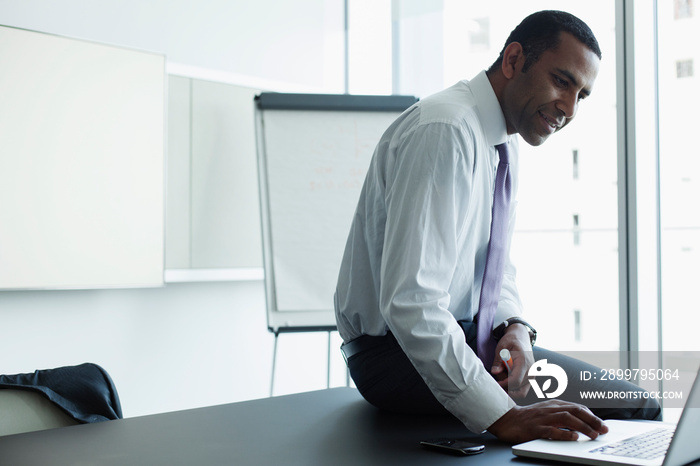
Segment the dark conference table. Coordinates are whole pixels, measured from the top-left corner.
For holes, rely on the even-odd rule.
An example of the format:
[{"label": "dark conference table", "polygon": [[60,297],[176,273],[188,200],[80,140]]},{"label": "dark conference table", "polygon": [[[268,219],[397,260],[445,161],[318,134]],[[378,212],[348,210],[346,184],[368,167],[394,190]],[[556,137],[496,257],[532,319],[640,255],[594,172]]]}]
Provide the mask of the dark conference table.
[{"label": "dark conference table", "polygon": [[14,466],[61,465],[184,465],[193,466],[216,465],[383,465],[493,465],[511,462],[523,462],[512,455],[509,445],[499,442],[491,435],[473,436],[475,440],[486,445],[485,453],[467,457],[458,457],[426,450],[419,446],[419,441],[440,437],[469,437],[470,433],[455,419],[445,416],[414,416],[391,414],[377,410],[364,401],[355,388],[336,388],[318,391],[182,411],[0,437],[0,463]]}]

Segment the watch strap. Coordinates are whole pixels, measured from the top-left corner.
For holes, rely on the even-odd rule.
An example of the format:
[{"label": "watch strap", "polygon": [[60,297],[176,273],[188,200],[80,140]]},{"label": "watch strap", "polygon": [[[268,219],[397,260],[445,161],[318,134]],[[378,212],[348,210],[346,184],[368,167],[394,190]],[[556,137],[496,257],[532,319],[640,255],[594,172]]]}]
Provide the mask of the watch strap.
[{"label": "watch strap", "polygon": [[492,335],[496,340],[500,340],[503,336],[507,328],[511,325],[515,324],[519,324],[523,325],[528,328],[530,339],[531,346],[534,346],[536,339],[537,335],[537,331],[526,321],[519,317],[512,317],[507,319],[500,324],[492,331]]}]

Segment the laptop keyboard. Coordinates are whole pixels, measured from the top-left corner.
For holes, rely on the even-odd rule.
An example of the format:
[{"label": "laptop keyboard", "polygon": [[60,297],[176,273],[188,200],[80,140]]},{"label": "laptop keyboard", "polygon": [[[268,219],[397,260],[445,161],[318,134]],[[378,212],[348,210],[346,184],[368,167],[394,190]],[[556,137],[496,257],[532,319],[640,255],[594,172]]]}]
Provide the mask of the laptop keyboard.
[{"label": "laptop keyboard", "polygon": [[655,459],[661,457],[666,454],[674,432],[673,429],[663,428],[659,428],[640,435],[628,438],[621,441],[603,446],[590,451],[592,453],[599,453],[618,456],[645,459]]}]

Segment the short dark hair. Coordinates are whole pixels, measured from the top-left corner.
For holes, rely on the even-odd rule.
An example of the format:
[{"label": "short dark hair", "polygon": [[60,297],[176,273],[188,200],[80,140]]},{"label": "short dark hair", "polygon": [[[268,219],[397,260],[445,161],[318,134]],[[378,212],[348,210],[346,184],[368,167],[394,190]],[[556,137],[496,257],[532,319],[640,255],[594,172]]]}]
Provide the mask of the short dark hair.
[{"label": "short dark hair", "polygon": [[554,49],[559,45],[562,31],[571,34],[592,51],[601,59],[602,54],[597,41],[592,31],[582,20],[567,12],[552,10],[546,10],[531,14],[527,17],[512,31],[499,55],[498,59],[492,64],[488,71],[493,72],[500,67],[504,57],[505,50],[510,43],[517,42],[522,45],[525,58],[525,63],[523,67],[523,72],[527,71],[531,65],[535,63],[543,52]]}]

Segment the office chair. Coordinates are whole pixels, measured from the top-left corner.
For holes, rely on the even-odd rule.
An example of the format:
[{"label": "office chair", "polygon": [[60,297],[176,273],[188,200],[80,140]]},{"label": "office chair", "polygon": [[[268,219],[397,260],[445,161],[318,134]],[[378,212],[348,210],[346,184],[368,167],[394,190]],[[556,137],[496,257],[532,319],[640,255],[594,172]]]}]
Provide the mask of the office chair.
[{"label": "office chair", "polygon": [[0,436],[61,427],[80,424],[72,418],[45,397],[33,391],[17,389],[0,389]]},{"label": "office chair", "polygon": [[0,435],[5,435],[87,423],[98,422],[122,418],[121,406],[115,386],[106,371],[96,364],[86,363],[76,366],[71,366],[37,371],[28,374],[0,375]]}]

